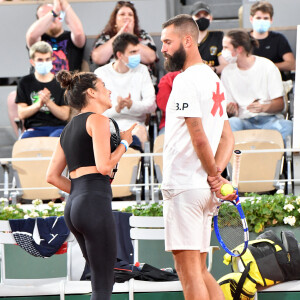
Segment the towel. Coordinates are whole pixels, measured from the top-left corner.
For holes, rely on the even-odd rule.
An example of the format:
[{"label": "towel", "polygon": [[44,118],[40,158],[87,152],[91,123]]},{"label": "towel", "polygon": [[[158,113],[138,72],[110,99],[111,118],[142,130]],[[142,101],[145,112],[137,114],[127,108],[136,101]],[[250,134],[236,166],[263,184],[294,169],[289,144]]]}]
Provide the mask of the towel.
[{"label": "towel", "polygon": [[63,216],[61,217],[57,217],[39,218],[17,219],[9,220],[10,226],[12,230],[13,235],[17,244],[23,249],[30,254],[37,257],[50,257],[58,251],[69,235],[70,231],[66,225]]}]

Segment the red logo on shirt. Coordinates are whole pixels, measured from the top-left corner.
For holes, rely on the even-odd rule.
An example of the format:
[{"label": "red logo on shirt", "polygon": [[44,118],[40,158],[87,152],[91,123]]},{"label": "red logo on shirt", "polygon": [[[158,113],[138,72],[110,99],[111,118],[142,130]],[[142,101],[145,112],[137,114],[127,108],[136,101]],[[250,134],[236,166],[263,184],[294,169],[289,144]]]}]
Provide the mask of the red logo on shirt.
[{"label": "red logo on shirt", "polygon": [[213,92],[213,96],[212,98],[214,102],[214,105],[211,111],[212,115],[215,116],[217,112],[217,111],[219,107],[219,113],[221,117],[223,114],[222,101],[225,100],[224,93],[220,94],[220,82],[216,82],[217,86],[216,92]]}]

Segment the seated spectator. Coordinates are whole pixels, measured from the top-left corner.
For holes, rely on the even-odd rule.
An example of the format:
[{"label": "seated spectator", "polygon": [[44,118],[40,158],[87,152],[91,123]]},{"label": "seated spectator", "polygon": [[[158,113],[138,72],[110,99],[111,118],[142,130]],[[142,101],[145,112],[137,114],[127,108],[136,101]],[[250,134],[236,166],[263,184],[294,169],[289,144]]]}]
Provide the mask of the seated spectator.
[{"label": "seated spectator", "polygon": [[281,113],[284,108],[284,102],[283,97],[284,93],[283,86],[279,70],[270,60],[257,56],[251,54],[253,46],[257,46],[258,42],[242,30],[232,30],[227,33],[223,39],[223,56],[229,63],[222,71],[221,79],[227,93],[227,112],[229,116],[233,116],[229,120],[231,127],[233,131],[251,129],[269,129],[278,130],[285,141],[287,136],[292,134],[292,130],[293,126],[292,121],[284,119]]},{"label": "seated spectator", "polygon": [[148,140],[147,130],[145,126],[147,115],[155,111],[156,107],[155,100],[155,91],[148,71],[146,66],[140,64],[141,56],[140,51],[141,47],[137,36],[128,33],[124,33],[117,36],[114,40],[112,44],[115,61],[96,69],[95,74],[102,79],[106,86],[111,92],[112,107],[103,114],[116,120],[121,130],[126,130],[131,127],[133,123],[138,123],[133,132],[133,142],[131,146],[138,149],[143,148],[144,142]]},{"label": "seated spectator", "polygon": [[176,71],[174,72],[170,72],[165,75],[161,78],[159,83],[158,86],[158,92],[156,96],[157,107],[158,106],[162,112],[162,117],[159,126],[159,135],[164,134],[165,132],[165,115],[167,103],[172,89],[173,82],[175,78],[180,72],[181,71]]},{"label": "seated spectator", "polygon": [[289,72],[295,70],[295,59],[290,46],[285,36],[278,32],[270,31],[269,30],[273,20],[273,8],[272,4],[266,1],[258,1],[252,5],[250,12],[250,22],[252,23],[253,31],[249,32],[251,36],[258,40],[260,46],[254,50],[253,54],[256,55],[268,58],[278,67],[281,72],[283,80],[287,80]]},{"label": "seated spectator", "polygon": [[21,138],[37,137],[42,136],[50,136],[59,137],[69,117],[70,108],[64,104],[64,91],[56,80],[55,76],[51,72],[53,67],[52,60],[52,49],[50,45],[44,41],[40,41],[31,46],[29,52],[31,65],[35,68],[35,72],[20,79],[17,90],[16,102],[18,105],[18,112],[19,118],[24,120],[26,131],[22,134]]},{"label": "seated spectator", "polygon": [[112,44],[116,37],[123,33],[129,33],[138,37],[140,47],[141,63],[147,65],[154,85],[156,85],[156,77],[154,67],[154,63],[157,59],[156,48],[154,41],[150,35],[139,27],[139,21],[136,10],[133,3],[129,1],[118,1],[113,11],[110,16],[110,18],[104,29],[96,39],[94,47],[91,54],[92,61],[99,66],[104,65],[114,60],[113,49]]},{"label": "seated spectator", "polygon": [[[81,22],[69,3],[65,0],[54,0],[53,5],[48,3],[44,3],[38,6],[36,14],[37,19],[29,28],[26,34],[26,41],[28,49],[35,43],[40,40],[48,42],[51,46],[53,50],[53,67],[51,71],[54,75],[55,74],[62,69],[73,71],[80,70],[83,57],[83,52],[86,39]],[[9,94],[7,101],[9,118],[12,126],[17,136],[18,132],[14,119],[18,116],[16,103],[15,105],[16,93],[15,91]],[[64,30],[63,25],[63,20],[67,24],[71,31]],[[64,20],[60,18],[64,16]]]},{"label": "seated spectator", "polygon": [[211,11],[209,7],[206,3],[202,2],[197,2],[192,6],[191,13],[192,17],[196,22],[199,28],[199,32],[198,47],[202,60],[212,68],[217,74],[221,74],[221,72],[227,63],[222,56],[221,52],[222,50],[222,40],[224,35],[222,31],[208,31],[209,26],[213,18]]}]

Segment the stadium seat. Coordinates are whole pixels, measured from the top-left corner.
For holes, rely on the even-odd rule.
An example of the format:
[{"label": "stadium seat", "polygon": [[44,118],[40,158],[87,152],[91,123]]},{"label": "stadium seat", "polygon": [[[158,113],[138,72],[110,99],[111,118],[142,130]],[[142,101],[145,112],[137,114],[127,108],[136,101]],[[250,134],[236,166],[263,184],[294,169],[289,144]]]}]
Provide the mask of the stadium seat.
[{"label": "stadium seat", "polygon": [[[13,200],[11,201],[15,203],[21,199],[29,200],[38,199],[45,200],[61,198],[64,194],[56,188],[46,182],[46,174],[50,159],[42,160],[39,158],[47,157],[51,157],[59,138],[55,137],[35,137],[33,138],[27,138],[16,141],[13,147],[12,154],[13,161],[11,165],[14,171],[14,179],[12,188],[17,188],[17,191],[9,191],[8,186],[8,172],[9,168],[7,162],[6,164],[2,162],[5,174],[5,185],[8,190],[4,194]],[[26,160],[22,161],[23,157],[25,159],[32,158],[32,160]]]},{"label": "stadium seat", "polygon": [[[154,163],[154,167],[156,178],[157,183],[160,184],[162,183],[163,161],[163,156],[161,155],[157,156],[154,156],[153,159]],[[153,153],[156,154],[161,154],[163,153],[164,141],[164,134],[158,136],[157,137],[154,142]],[[154,200],[157,202],[159,200],[159,196],[160,190],[159,186],[153,187],[154,189]]]},{"label": "stadium seat", "polygon": [[[138,179],[139,175],[139,171],[141,163],[141,156],[133,156],[140,154],[140,151],[132,149],[133,148],[128,148],[126,155],[122,157],[120,161],[118,166],[118,170],[112,183],[112,190],[114,198],[120,198],[130,196],[135,193],[137,202],[141,202],[141,193],[142,189],[138,186],[133,186]],[[121,184],[123,186],[117,186]]]},{"label": "stadium seat", "polygon": [[[284,156],[284,151],[278,151],[280,152],[248,153],[242,154],[240,169],[239,186],[238,184],[239,192],[255,192],[259,193],[271,191],[276,189],[283,188],[278,182],[282,167],[282,163]],[[284,144],[280,131],[259,129],[260,130],[245,130],[233,132],[235,139],[235,144],[234,149],[242,150],[280,149],[284,150]],[[244,183],[241,181],[255,181],[258,180],[272,180],[272,182],[252,182]],[[228,168],[229,173],[231,176],[232,170],[231,166],[233,158],[231,158]]]}]

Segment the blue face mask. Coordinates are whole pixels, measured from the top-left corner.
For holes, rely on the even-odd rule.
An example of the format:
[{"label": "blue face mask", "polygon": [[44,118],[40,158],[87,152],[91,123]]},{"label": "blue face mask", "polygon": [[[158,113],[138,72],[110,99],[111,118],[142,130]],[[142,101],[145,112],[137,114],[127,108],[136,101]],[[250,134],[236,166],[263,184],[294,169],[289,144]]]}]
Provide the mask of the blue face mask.
[{"label": "blue face mask", "polygon": [[270,20],[254,19],[252,24],[253,30],[254,30],[259,33],[264,33],[268,31],[271,25],[271,24]]},{"label": "blue face mask", "polygon": [[44,62],[36,62],[35,65],[35,69],[39,74],[44,75],[48,74],[52,69],[53,68],[52,61],[48,61]]},{"label": "blue face mask", "polygon": [[134,69],[135,68],[140,64],[141,58],[140,54],[135,54],[137,55],[132,55],[128,57],[128,63],[125,65],[131,69]]}]

